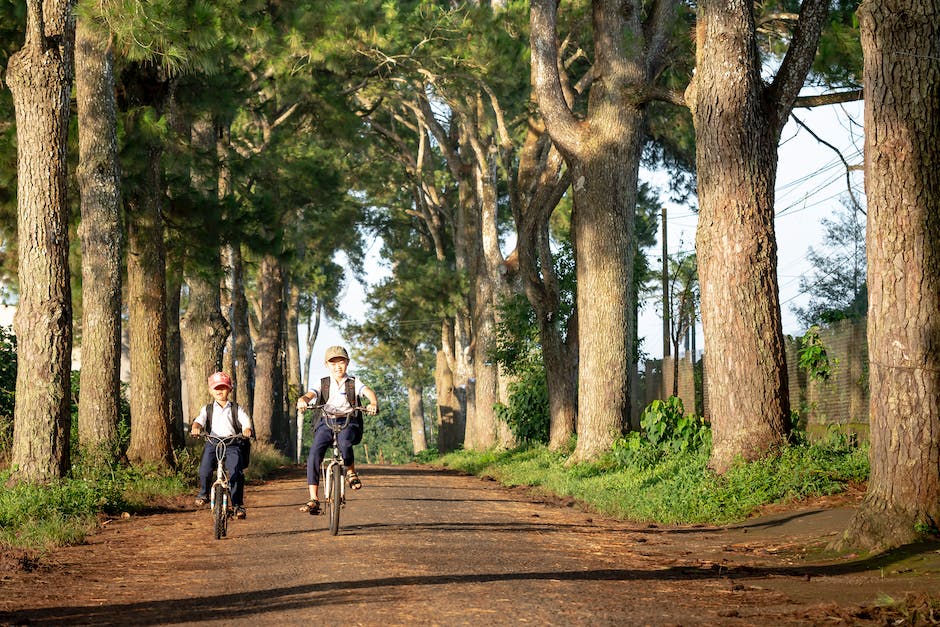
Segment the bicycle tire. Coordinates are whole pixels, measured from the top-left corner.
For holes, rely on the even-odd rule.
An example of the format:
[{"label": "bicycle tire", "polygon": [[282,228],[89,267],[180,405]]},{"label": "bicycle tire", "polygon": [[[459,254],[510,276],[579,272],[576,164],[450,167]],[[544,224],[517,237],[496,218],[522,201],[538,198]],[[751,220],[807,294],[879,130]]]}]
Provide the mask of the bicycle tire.
[{"label": "bicycle tire", "polygon": [[341,466],[338,464],[332,466],[331,470],[329,507],[330,529],[330,534],[335,536],[338,532],[339,528],[342,488],[342,483],[343,479]]},{"label": "bicycle tire", "polygon": [[214,530],[215,539],[219,540],[226,535],[227,527],[227,507],[224,490],[220,484],[213,486],[213,508]]}]

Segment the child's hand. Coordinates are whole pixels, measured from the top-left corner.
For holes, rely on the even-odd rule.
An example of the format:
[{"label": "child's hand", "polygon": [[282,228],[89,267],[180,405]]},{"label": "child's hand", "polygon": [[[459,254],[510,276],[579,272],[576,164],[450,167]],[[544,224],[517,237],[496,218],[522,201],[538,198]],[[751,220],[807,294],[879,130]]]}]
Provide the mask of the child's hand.
[{"label": "child's hand", "polygon": [[244,429],[244,430],[242,435],[246,438],[250,438],[252,434],[252,430],[249,428]]},{"label": "child's hand", "polygon": [[193,437],[197,437],[201,435],[202,431],[201,425],[197,423],[193,423],[191,426],[191,434]]},{"label": "child's hand", "polygon": [[366,413],[373,416],[377,414],[378,412],[378,406],[376,405],[370,405],[365,408]]}]

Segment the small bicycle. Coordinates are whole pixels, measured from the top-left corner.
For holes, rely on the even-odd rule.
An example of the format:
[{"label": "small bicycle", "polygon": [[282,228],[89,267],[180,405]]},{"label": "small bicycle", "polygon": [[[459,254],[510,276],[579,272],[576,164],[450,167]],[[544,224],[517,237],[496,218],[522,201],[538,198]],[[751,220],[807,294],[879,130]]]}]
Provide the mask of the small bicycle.
[{"label": "small bicycle", "polygon": [[346,468],[339,450],[338,436],[350,423],[350,419],[356,412],[365,409],[358,406],[336,411],[327,409],[323,406],[316,406],[309,409],[319,409],[323,421],[332,432],[332,456],[323,460],[320,470],[320,482],[323,486],[327,514],[329,519],[329,526],[330,534],[336,536],[339,530],[340,513],[345,504],[345,498],[348,480],[346,474]]},{"label": "small bicycle", "polygon": [[230,478],[224,463],[228,447],[244,439],[243,435],[236,435],[225,437],[220,437],[204,434],[206,441],[216,445],[215,451],[216,455],[216,478],[210,489],[210,502],[213,515],[214,535],[217,540],[226,536],[228,520],[234,516],[234,509],[231,505]]}]

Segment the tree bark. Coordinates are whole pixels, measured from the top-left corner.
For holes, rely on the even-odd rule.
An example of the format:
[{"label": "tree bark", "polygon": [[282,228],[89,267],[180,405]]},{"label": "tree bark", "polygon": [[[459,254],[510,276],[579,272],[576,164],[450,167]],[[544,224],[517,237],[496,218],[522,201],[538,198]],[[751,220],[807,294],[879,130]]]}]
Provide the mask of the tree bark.
[{"label": "tree bark", "polygon": [[785,441],[790,423],[787,378],[776,269],[777,255],[774,228],[774,190],[779,136],[811,63],[826,12],[825,0],[805,0],[801,9],[800,23],[773,83],[766,87],[761,77],[762,61],[758,52],[752,4],[743,0],[705,0],[698,5],[697,71],[685,97],[691,107],[696,134],[698,187],[700,212],[696,239],[710,416],[714,436],[710,466],[720,473],[726,472],[737,458],[756,459]]},{"label": "tree bark", "polygon": [[167,373],[167,321],[166,274],[162,219],[159,205],[162,192],[160,184],[160,149],[153,147],[149,150],[148,175],[140,188],[130,195],[127,202],[128,214],[128,299],[131,373],[130,378],[131,439],[127,455],[131,461],[170,466],[173,460],[171,431],[168,412]]},{"label": "tree bark", "polygon": [[425,418],[423,398],[424,392],[422,386],[410,385],[408,388],[408,398],[411,432],[413,447],[413,453],[417,454],[427,449],[427,442],[425,424]]},{"label": "tree bark", "polygon": [[76,58],[76,94],[79,140],[79,165],[76,172],[81,198],[81,221],[79,226],[82,254],[82,304],[81,365],[78,422],[79,443],[86,449],[101,449],[112,456],[116,454],[117,436],[121,392],[120,385],[123,230],[121,210],[122,206],[118,157],[113,53],[110,41],[81,20],[77,25]]},{"label": "tree bark", "polygon": [[169,100],[170,84],[155,67],[135,64],[127,68],[123,76],[126,104],[132,112],[124,124],[130,142],[140,142],[144,161],[132,188],[126,195],[127,228],[128,232],[127,279],[129,326],[131,438],[127,454],[130,461],[168,466],[173,462],[167,379],[167,333],[166,258],[161,201],[165,194],[162,179],[162,145],[141,137],[138,118],[150,110],[161,116]]},{"label": "tree bark", "polygon": [[871,471],[867,494],[844,537],[844,544],[877,550],[889,549],[914,541],[927,529],[940,527],[940,371],[937,366],[940,305],[940,139],[940,4],[937,0],[866,0],[858,10],[864,59],[865,186],[868,202],[868,332],[869,352]]},{"label": "tree bark", "polygon": [[640,154],[644,138],[645,95],[661,64],[658,40],[671,23],[668,18],[674,3],[664,2],[655,13],[656,22],[645,24],[631,2],[595,0],[593,4],[594,66],[586,118],[576,118],[568,102],[559,67],[556,36],[557,6],[554,0],[538,0],[531,3],[532,75],[539,108],[553,142],[564,156],[572,172],[574,213],[572,221],[575,243],[579,329],[578,390],[578,442],[571,463],[595,458],[608,449],[629,423],[631,411],[631,377],[635,335],[633,273],[636,244],[633,236]]},{"label": "tree bark", "polygon": [[575,432],[577,409],[577,360],[563,336],[564,324],[559,315],[560,297],[551,248],[549,220],[560,199],[570,184],[570,171],[564,169],[563,160],[538,120],[532,119],[528,125],[529,131],[520,155],[515,190],[511,197],[517,236],[516,250],[521,283],[538,322],[542,353],[548,385],[550,423],[548,447],[553,451],[566,448]]},{"label": "tree bark", "polygon": [[437,392],[438,419],[438,452],[444,453],[456,450],[463,443],[465,428],[463,421],[465,415],[462,411],[461,402],[457,393],[452,366],[452,358],[448,353],[453,351],[454,341],[452,323],[445,320],[442,324],[442,348],[438,350],[435,371],[435,384]]},{"label": "tree bark", "polygon": [[70,0],[40,2],[35,0],[27,1],[27,31],[24,46],[9,59],[6,80],[13,94],[17,131],[17,205],[19,302],[14,321],[18,359],[11,480],[42,482],[64,476],[70,466],[70,367],[72,343],[72,315],[68,260],[68,207],[66,190],[69,101],[74,69],[74,2]]},{"label": "tree bark", "polygon": [[283,301],[283,272],[279,261],[271,255],[265,255],[261,263],[258,280],[261,293],[261,304],[259,337],[256,347],[256,362],[254,404],[252,413],[258,439],[275,444],[281,451],[286,451],[288,444],[285,418],[282,408],[282,389],[283,373],[280,366],[281,328]]},{"label": "tree bark", "polygon": [[[183,358],[180,325],[180,316],[182,281],[182,263],[175,263],[171,260],[167,265],[167,380],[168,414],[171,427],[171,435],[174,448],[179,448],[185,445],[185,417],[182,386],[182,368]],[[190,423],[195,415],[187,415]]]}]

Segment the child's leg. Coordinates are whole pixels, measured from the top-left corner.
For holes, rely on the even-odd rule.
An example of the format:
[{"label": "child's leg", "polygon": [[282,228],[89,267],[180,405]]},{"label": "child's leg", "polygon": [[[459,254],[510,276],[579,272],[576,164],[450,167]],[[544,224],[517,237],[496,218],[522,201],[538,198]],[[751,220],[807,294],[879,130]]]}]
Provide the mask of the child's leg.
[{"label": "child's leg", "polygon": [[211,478],[214,470],[216,461],[215,452],[215,446],[207,442],[205,445],[200,465],[199,472],[200,487],[198,496],[202,498],[208,499],[208,490],[212,480]]}]

